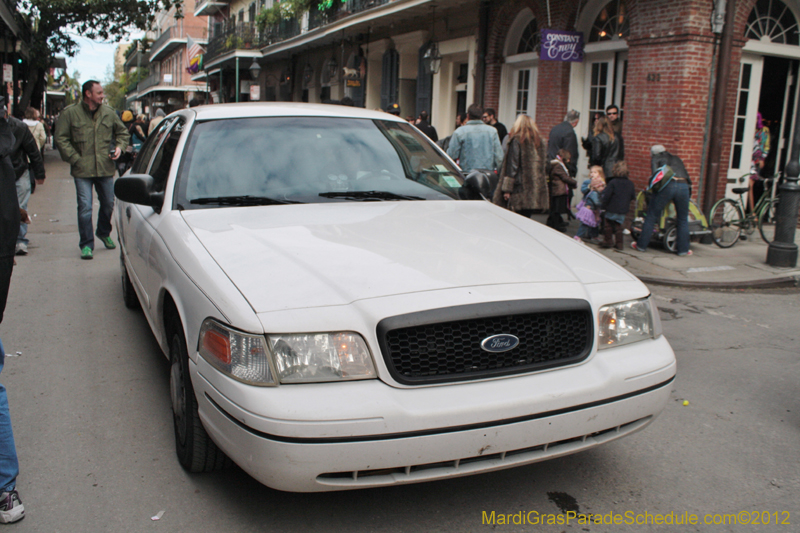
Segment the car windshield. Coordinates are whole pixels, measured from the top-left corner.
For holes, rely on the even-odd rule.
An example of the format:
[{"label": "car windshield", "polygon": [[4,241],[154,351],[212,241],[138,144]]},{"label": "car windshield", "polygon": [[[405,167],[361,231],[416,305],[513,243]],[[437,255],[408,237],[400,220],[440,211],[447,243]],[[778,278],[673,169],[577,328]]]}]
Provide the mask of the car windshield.
[{"label": "car windshield", "polygon": [[459,198],[464,181],[458,169],[438,152],[426,138],[406,123],[378,120],[320,117],[273,117],[218,120],[197,123],[191,134],[180,173],[175,201],[178,207],[184,209],[219,207],[326,202],[449,200]]}]

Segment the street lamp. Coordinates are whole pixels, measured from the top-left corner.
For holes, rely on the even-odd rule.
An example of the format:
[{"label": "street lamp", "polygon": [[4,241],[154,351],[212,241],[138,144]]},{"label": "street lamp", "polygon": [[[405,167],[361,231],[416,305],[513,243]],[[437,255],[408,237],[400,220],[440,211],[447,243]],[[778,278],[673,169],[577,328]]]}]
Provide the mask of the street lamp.
[{"label": "street lamp", "polygon": [[252,80],[257,80],[260,74],[261,70],[261,68],[258,62],[257,62],[255,58],[254,58],[252,63],[250,67],[249,68],[252,78]]},{"label": "street lamp", "polygon": [[442,61],[442,57],[439,51],[438,45],[435,41],[430,43],[423,57],[425,68],[430,74],[438,74]]}]

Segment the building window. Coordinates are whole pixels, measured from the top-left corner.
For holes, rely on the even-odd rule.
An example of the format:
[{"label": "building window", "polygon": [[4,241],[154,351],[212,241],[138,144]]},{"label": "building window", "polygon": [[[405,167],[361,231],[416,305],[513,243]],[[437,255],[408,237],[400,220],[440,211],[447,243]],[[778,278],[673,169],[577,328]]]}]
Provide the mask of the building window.
[{"label": "building window", "polygon": [[627,12],[627,8],[625,0],[612,0],[599,13],[592,27],[589,42],[594,42],[624,39],[628,37],[629,33],[629,22]]},{"label": "building window", "polygon": [[539,50],[540,40],[536,19],[532,19],[523,31],[517,49],[517,54],[536,52]]},{"label": "building window", "polygon": [[531,90],[531,69],[519,70],[517,82],[515,116],[522,114],[528,114],[529,106],[529,101]]},{"label": "building window", "polygon": [[794,14],[782,0],[758,0],[754,6],[749,16],[745,33],[745,38],[780,44],[799,45],[800,41],[798,34],[798,23]]}]

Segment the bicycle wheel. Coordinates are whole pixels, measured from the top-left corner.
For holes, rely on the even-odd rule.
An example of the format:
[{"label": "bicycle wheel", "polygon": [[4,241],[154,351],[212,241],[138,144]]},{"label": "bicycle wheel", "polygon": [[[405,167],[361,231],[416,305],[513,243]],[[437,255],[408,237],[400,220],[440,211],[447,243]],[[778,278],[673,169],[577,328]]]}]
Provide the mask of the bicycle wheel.
[{"label": "bicycle wheel", "polygon": [[712,238],[715,244],[722,248],[727,248],[733,246],[739,239],[744,219],[744,215],[739,205],[734,201],[730,199],[722,199],[715,204],[712,208],[709,220]]},{"label": "bicycle wheel", "polygon": [[768,244],[774,241],[775,235],[775,228],[777,217],[778,204],[779,200],[775,198],[763,208],[759,216],[758,224],[758,228],[762,238]]}]

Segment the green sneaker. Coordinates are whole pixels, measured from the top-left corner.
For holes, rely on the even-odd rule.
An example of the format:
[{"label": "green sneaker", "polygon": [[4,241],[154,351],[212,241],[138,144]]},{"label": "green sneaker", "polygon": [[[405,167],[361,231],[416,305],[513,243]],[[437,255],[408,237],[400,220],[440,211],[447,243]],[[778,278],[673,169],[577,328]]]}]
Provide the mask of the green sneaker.
[{"label": "green sneaker", "polygon": [[116,245],[110,236],[107,236],[103,237],[99,237],[100,239],[103,243],[106,249],[115,249]]},{"label": "green sneaker", "polygon": [[93,258],[93,251],[90,247],[86,246],[82,248],[81,253],[81,259],[88,260],[94,259]]}]

